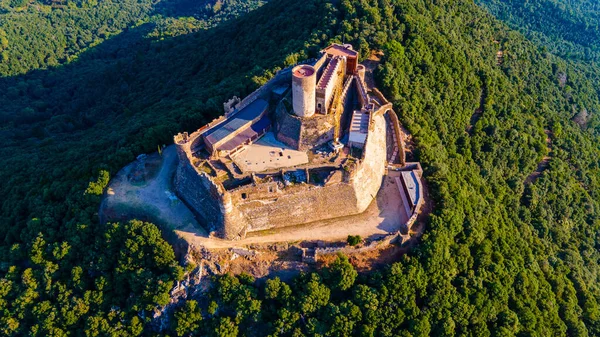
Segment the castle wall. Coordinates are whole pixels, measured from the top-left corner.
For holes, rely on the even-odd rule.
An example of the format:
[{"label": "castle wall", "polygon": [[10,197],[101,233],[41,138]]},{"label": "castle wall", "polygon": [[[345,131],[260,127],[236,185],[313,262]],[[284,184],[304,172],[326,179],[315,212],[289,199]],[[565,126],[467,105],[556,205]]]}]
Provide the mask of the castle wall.
[{"label": "castle wall", "polygon": [[300,146],[300,142],[302,131],[302,121],[298,118],[291,115],[287,112],[283,103],[284,102],[280,102],[276,108],[275,117],[275,131],[276,139],[293,148],[298,150]]},{"label": "castle wall", "polygon": [[395,135],[394,139],[396,140],[396,144],[393,144],[397,147],[399,156],[400,164],[403,165],[406,163],[406,153],[404,149],[404,145],[403,136],[399,124],[400,126],[399,120],[396,114],[393,110],[389,110],[388,112]]},{"label": "castle wall", "polygon": [[[331,184],[326,183],[324,187],[314,186],[297,186],[298,190],[294,192],[288,188],[282,191],[273,187],[270,192],[267,186],[276,186],[271,183],[249,187],[232,193],[232,202],[244,215],[248,224],[247,232],[298,225],[333,218],[358,214],[365,211],[379,191],[385,171],[386,147],[386,125],[382,114],[378,114],[373,117],[372,127],[364,151],[364,159],[357,167],[349,182],[339,177]],[[241,199],[241,193],[246,193],[246,199]]]},{"label": "castle wall", "polygon": [[352,183],[357,194],[358,206],[359,212],[364,211],[369,205],[371,201],[377,194],[381,186],[382,178],[385,174],[386,154],[386,123],[383,115],[379,113],[372,113],[371,123],[368,136],[363,153],[364,160],[361,163],[352,180]]},{"label": "castle wall", "polygon": [[320,57],[315,63],[313,67],[317,70],[317,76],[320,77],[322,73],[323,69],[323,64],[324,66],[327,60],[327,54],[323,53]]},{"label": "castle wall", "polygon": [[358,163],[350,176],[346,173],[324,186],[297,185],[280,190],[275,182],[247,186],[230,191],[226,191],[208,175],[195,169],[190,162],[186,147],[189,143],[177,146],[180,158],[187,157],[179,162],[175,183],[177,194],[192,210],[209,231],[216,231],[218,236],[228,239],[245,236],[247,232],[298,225],[333,218],[358,214],[366,210],[379,191],[385,171],[386,149],[385,145],[386,137],[385,119],[381,113],[374,113],[363,155],[363,160]]},{"label": "castle wall", "polygon": [[354,189],[350,184],[341,183],[323,187],[312,186],[295,193],[279,195],[275,193],[271,200],[253,200],[239,204],[238,208],[247,218],[249,224],[248,231],[254,231],[298,225],[326,219],[351,215],[359,213],[358,203]]},{"label": "castle wall", "polygon": [[[230,194],[224,192],[222,186],[217,185],[205,172],[199,172],[193,168],[191,163],[187,157],[184,161],[180,159],[174,182],[177,195],[190,209],[209,232],[215,231],[218,236],[229,239],[233,239],[239,236],[245,236],[246,232],[246,222],[243,218],[238,209],[232,205]],[[183,146],[179,145],[177,147],[179,158],[187,155],[184,144]]]}]

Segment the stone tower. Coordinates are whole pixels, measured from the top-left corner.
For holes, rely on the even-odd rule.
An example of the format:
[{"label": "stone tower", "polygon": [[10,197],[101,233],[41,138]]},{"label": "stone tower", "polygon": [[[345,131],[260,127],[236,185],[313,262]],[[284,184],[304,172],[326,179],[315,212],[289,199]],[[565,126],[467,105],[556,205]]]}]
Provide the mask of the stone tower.
[{"label": "stone tower", "polygon": [[317,74],[315,68],[309,65],[300,65],[293,68],[292,73],[292,91],[293,109],[295,114],[300,117],[311,117],[315,112],[315,102],[316,100],[315,95]]},{"label": "stone tower", "polygon": [[360,64],[359,64],[356,69],[357,69],[357,74],[361,81],[364,83],[365,79],[366,69],[364,65]]}]

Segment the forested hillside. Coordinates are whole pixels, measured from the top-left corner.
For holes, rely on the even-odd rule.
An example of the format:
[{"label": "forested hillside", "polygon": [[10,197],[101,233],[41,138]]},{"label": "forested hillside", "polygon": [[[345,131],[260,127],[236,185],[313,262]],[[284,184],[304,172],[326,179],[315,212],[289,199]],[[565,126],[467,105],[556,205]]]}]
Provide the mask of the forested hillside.
[{"label": "forested hillside", "polygon": [[263,1],[253,0],[165,0],[161,1],[135,0],[2,0],[0,4],[0,75],[12,75],[24,73],[31,70],[56,66],[76,60],[79,54],[120,33],[147,23],[152,23],[154,28],[150,34],[155,37],[172,36],[183,32],[187,33],[211,26],[219,22],[246,12],[259,6]]},{"label": "forested hillside", "polygon": [[526,1],[518,0],[476,0],[476,3],[481,4],[500,19],[506,22],[515,29],[519,30],[532,40],[544,46],[554,53],[570,59],[600,61],[600,2],[593,0],[530,0]]},{"label": "forested hillside", "polygon": [[[183,273],[154,225],[138,222],[104,226],[97,223],[98,195],[111,175],[137,155],[169,142],[174,131],[194,129],[220,114],[225,97],[248,94],[281,67],[315,55],[320,48],[333,41],[352,42],[365,56],[370,49],[386,53],[376,79],[419,144],[418,152],[436,207],[418,248],[387,269],[359,276],[344,257],[322,272],[304,275],[287,285],[275,278],[259,286],[248,276],[216,278],[208,298],[187,302],[174,313],[168,335],[257,336],[428,336],[573,336],[600,335],[599,229],[600,155],[598,147],[598,69],[594,64],[572,63],[541,49],[470,1],[344,0],[337,4],[322,0],[274,0],[251,12],[207,30],[159,36],[150,34],[157,26],[141,26],[112,38],[81,54],[78,60],[59,68],[0,79],[1,149],[2,202],[0,232],[4,234],[0,254],[0,335],[129,335],[150,334],[151,307],[165,303],[169,286]],[[528,179],[546,155],[550,165],[535,179]],[[300,12],[303,20],[291,20]],[[472,118],[479,107],[482,115]]]}]

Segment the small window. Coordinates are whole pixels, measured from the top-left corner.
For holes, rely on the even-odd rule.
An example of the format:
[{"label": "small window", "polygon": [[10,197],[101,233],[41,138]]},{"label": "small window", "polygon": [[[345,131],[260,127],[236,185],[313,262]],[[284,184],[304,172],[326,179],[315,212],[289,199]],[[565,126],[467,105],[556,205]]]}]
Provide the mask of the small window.
[{"label": "small window", "polygon": [[241,195],[242,199],[247,199],[248,196],[247,193],[242,193]]}]

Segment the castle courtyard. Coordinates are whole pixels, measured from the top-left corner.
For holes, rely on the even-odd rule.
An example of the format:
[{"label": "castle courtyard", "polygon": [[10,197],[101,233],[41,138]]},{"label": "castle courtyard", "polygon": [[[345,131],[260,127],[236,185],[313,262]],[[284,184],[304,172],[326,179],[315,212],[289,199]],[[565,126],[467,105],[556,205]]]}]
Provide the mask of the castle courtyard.
[{"label": "castle courtyard", "polygon": [[275,139],[274,133],[268,132],[256,142],[246,147],[241,151],[232,156],[233,161],[239,166],[242,171],[247,172],[259,172],[304,164],[308,162],[308,156],[306,152],[294,150],[289,146]]}]

